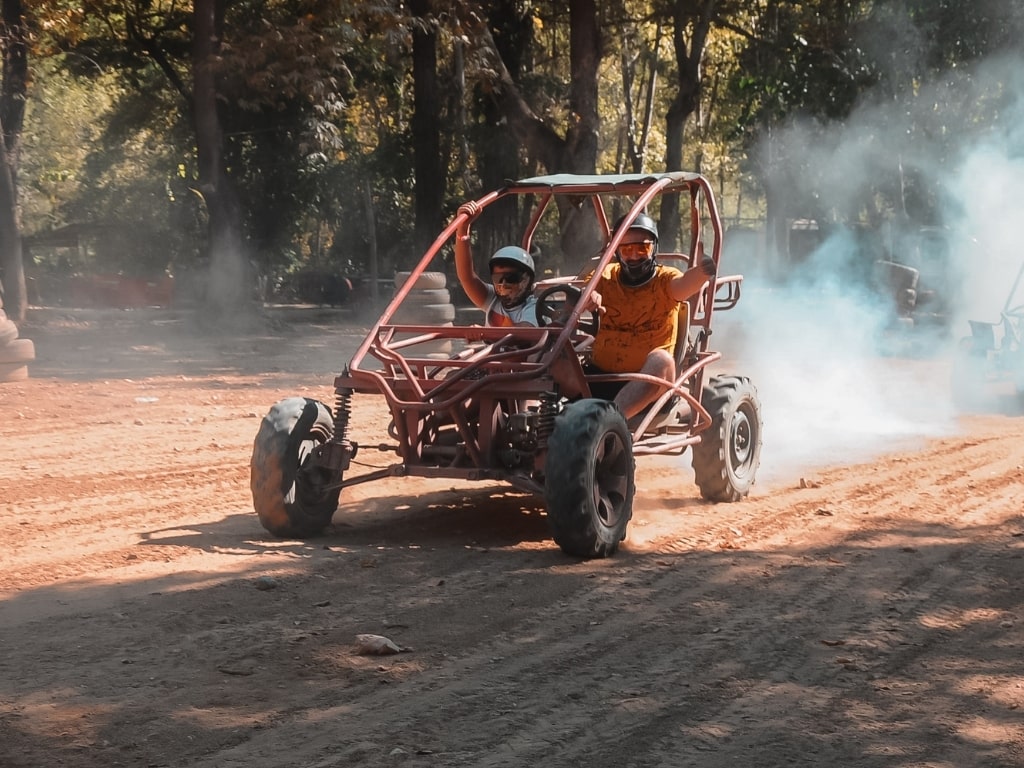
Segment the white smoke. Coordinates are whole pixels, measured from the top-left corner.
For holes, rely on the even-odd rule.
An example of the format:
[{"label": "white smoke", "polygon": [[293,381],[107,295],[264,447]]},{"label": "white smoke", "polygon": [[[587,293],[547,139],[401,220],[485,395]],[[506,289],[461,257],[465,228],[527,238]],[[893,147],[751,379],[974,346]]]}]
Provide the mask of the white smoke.
[{"label": "white smoke", "polygon": [[[874,298],[832,280],[773,287],[746,286],[739,306],[734,310],[716,315],[714,339],[725,354],[724,369],[750,377],[759,391],[764,427],[760,481],[796,480],[802,471],[828,465],[862,462],[881,452],[912,445],[918,440],[950,433],[956,427],[948,389],[948,367],[943,360],[926,360],[883,355],[877,349],[882,312]],[[827,241],[817,255],[826,254],[831,246]]]},{"label": "white smoke", "polygon": [[[944,223],[951,227],[957,263],[953,276],[956,304],[951,335],[927,355],[888,353],[877,343],[887,315],[879,295],[858,278],[857,247],[847,231],[838,230],[801,262],[776,264],[747,276],[740,305],[715,317],[714,346],[725,352],[725,369],[750,376],[760,393],[764,420],[761,483],[796,481],[803,472],[831,464],[867,462],[879,454],[921,444],[927,439],[954,433],[960,428],[949,391],[949,361],[957,338],[970,334],[967,319],[996,321],[1023,260],[1019,210],[1024,200],[1024,142],[1021,61],[1001,59],[958,76],[953,91],[948,77],[917,101],[924,106],[955,97],[992,121],[951,138],[946,129],[936,146],[906,141],[908,120],[920,127],[935,119],[934,114],[907,115],[907,105],[868,99],[838,130],[827,135],[796,123],[776,138],[776,156],[800,156],[802,167],[815,173],[817,185],[836,212],[854,211],[870,177],[884,171],[891,176],[894,162],[905,163],[940,188]],[[972,97],[996,102],[972,104]]]},{"label": "white smoke", "polygon": [[964,292],[965,319],[996,321],[1024,260],[1020,211],[1024,201],[1024,76],[1024,62],[1017,58],[1006,58],[989,64],[979,70],[979,81],[995,84],[989,88],[999,95],[999,121],[964,149],[952,181],[956,199],[962,209],[965,229],[970,232],[977,246],[965,265]]}]

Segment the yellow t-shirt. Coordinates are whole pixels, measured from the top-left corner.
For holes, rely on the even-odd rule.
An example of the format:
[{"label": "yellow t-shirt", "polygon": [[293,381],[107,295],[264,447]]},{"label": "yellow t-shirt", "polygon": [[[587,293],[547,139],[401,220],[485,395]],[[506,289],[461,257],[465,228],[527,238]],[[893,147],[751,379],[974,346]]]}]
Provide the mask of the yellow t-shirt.
[{"label": "yellow t-shirt", "polygon": [[600,327],[592,349],[592,363],[608,373],[639,372],[651,350],[662,348],[673,354],[675,345],[680,304],[670,293],[670,282],[683,273],[674,268],[658,265],[652,279],[640,286],[632,287],[623,284],[617,275],[621,266],[616,261],[606,267],[596,287],[607,310],[601,317]]}]

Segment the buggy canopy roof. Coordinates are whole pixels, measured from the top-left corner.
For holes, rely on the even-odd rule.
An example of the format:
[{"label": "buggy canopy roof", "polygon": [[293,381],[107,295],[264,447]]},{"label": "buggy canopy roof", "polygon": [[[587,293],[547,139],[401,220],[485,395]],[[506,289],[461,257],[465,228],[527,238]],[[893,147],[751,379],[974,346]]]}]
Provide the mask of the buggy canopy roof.
[{"label": "buggy canopy roof", "polygon": [[553,190],[557,188],[569,188],[576,191],[602,191],[613,192],[620,188],[630,188],[645,187],[665,179],[671,183],[683,185],[690,182],[702,180],[702,175],[695,173],[678,171],[652,174],[554,174],[526,178],[511,182],[506,185],[506,190],[512,192],[518,191],[523,188],[534,189],[541,187]]}]

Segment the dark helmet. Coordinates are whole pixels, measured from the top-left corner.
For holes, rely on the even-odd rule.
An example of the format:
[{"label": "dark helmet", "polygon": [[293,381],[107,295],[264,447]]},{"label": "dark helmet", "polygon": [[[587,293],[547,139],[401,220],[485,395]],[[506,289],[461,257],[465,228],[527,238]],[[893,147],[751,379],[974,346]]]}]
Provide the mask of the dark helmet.
[{"label": "dark helmet", "polygon": [[489,269],[492,269],[496,263],[519,266],[528,271],[531,281],[535,278],[535,266],[533,258],[529,252],[518,246],[509,245],[498,249],[490,258],[488,264]]},{"label": "dark helmet", "polygon": [[[645,232],[652,236],[656,243],[659,237],[657,225],[653,218],[645,213],[640,213],[627,228],[630,230],[640,230]],[[617,221],[614,227],[613,232],[617,233],[622,226],[626,219],[626,216],[622,216]]]},{"label": "dark helmet", "polygon": [[[651,216],[645,213],[640,213],[628,226],[628,231],[640,231],[650,236],[654,240],[654,245],[651,255],[641,261],[633,262],[626,262],[619,254],[616,258],[621,266],[619,274],[621,280],[625,285],[635,287],[642,285],[650,280],[655,275],[658,235],[657,225]],[[626,220],[626,216],[622,216],[615,224],[614,233],[618,233]]]}]

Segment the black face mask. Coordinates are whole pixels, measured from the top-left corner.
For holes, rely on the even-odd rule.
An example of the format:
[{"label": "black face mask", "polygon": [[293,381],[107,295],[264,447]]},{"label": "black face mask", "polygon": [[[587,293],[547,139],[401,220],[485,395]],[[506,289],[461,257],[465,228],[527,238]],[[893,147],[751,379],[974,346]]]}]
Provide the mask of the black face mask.
[{"label": "black face mask", "polygon": [[532,278],[528,278],[528,273],[522,272],[506,273],[499,276],[492,275],[492,282],[497,296],[502,306],[507,309],[511,309],[524,303],[532,292]]},{"label": "black face mask", "polygon": [[531,290],[532,286],[528,286],[519,293],[511,294],[506,294],[498,293],[498,298],[503,307],[507,309],[512,309],[524,303],[531,294]]},{"label": "black face mask", "polygon": [[656,263],[653,257],[648,258],[638,262],[628,262],[620,257],[619,259],[620,267],[620,278],[623,284],[632,287],[637,287],[647,282],[654,274]]}]

